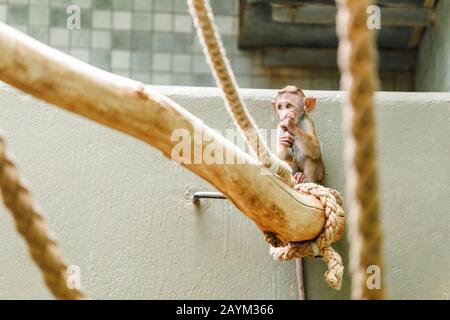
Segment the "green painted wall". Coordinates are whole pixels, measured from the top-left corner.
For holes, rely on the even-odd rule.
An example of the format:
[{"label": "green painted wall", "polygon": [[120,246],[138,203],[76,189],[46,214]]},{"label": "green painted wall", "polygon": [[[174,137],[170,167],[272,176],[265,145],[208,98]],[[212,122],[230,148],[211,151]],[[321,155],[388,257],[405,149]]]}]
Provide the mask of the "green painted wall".
[{"label": "green painted wall", "polygon": [[[257,299],[296,299],[296,290],[294,262],[273,262],[261,234],[254,224],[224,200],[206,201],[199,211],[184,199],[187,188],[213,189],[195,175],[167,160],[156,150],[132,138],[38,101],[26,95],[0,85],[0,126],[6,131],[9,142],[45,211],[47,221],[58,237],[68,260],[81,267],[82,285],[94,299],[116,298]],[[412,298],[448,299],[450,290],[450,238],[450,169],[450,94],[383,93],[377,95],[377,107],[382,206],[388,290],[391,298],[403,299]],[[49,298],[36,267],[31,263],[22,240],[15,232],[12,218],[0,207],[0,298]],[[342,158],[343,142],[340,106],[342,93],[334,91],[308,92],[319,98],[319,107],[314,116],[321,141],[328,173],[327,184],[344,191],[344,176]],[[208,88],[164,87],[159,88],[215,129],[233,128],[217,90]],[[323,279],[324,265],[321,260],[306,259],[306,291],[309,299],[349,299],[350,282],[347,268],[342,292],[336,292],[328,288]],[[242,90],[249,108],[261,128],[271,129],[276,125],[270,105],[274,90]],[[348,267],[347,244],[344,238],[336,246]]]},{"label": "green painted wall", "polygon": [[436,10],[436,25],[428,28],[421,43],[419,51],[418,65],[416,75],[416,91],[427,91],[450,92],[450,7],[450,1],[446,0],[439,0]]}]

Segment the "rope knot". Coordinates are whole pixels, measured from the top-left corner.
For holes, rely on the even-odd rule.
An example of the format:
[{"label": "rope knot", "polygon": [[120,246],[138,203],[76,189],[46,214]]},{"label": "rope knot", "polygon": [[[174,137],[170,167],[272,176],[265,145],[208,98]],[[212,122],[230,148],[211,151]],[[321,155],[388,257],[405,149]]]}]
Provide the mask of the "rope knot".
[{"label": "rope knot", "polygon": [[338,207],[342,205],[343,201],[341,195],[335,190],[312,183],[295,184],[294,189],[302,193],[314,196],[319,200],[324,207],[324,210],[326,219],[324,228],[320,235],[314,240],[296,242],[292,242],[283,247],[276,247],[270,246],[270,253],[275,260],[280,261],[284,261],[307,256],[317,257],[317,251],[327,265],[328,270],[324,274],[325,280],[333,289],[340,290],[341,286],[344,269],[341,257],[331,246],[335,239],[339,227],[338,220]]}]

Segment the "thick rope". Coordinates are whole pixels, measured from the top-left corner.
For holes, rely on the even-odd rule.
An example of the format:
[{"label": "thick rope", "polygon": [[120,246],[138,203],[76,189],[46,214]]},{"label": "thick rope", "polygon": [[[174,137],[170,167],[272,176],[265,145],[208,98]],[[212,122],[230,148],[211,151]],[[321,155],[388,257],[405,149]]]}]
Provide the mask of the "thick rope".
[{"label": "thick rope", "polygon": [[260,133],[237,90],[238,87],[232,70],[216,26],[214,21],[214,17],[208,0],[188,0],[191,15],[208,62],[211,68],[218,86],[221,90],[229,113],[252,151],[257,157],[263,166],[269,169],[269,170],[291,186],[294,186],[296,182],[292,177],[292,171],[287,164],[279,159],[270,151]]},{"label": "thick rope", "polygon": [[341,89],[348,92],[348,97],[344,105],[345,151],[346,177],[346,194],[348,206],[348,216],[350,252],[350,270],[352,274],[352,299],[384,299],[384,281],[380,289],[369,289],[367,282],[368,274],[366,268],[374,264],[383,270],[382,245],[382,239],[379,212],[377,164],[375,137],[374,104],[373,97],[376,84],[375,52],[374,32],[367,28],[367,7],[373,3],[369,0],[337,0],[338,9],[337,20],[337,31],[339,39],[338,61],[341,72]]},{"label": "thick rope", "polygon": [[320,255],[327,265],[327,270],[324,275],[326,281],[332,289],[340,290],[341,286],[344,269],[341,257],[331,246],[334,241],[339,228],[337,208],[342,205],[342,199],[340,195],[337,191],[312,183],[297,184],[294,189],[302,193],[316,197],[321,202],[324,207],[326,221],[323,231],[314,241],[318,248],[318,253],[314,252],[311,241],[294,242],[282,247],[270,247],[270,252],[274,259],[281,261],[308,256],[313,256]]},{"label": "thick rope", "polygon": [[80,291],[75,289],[69,289],[67,285],[67,265],[62,256],[59,248],[51,233],[48,229],[43,218],[42,211],[40,207],[32,196],[27,184],[22,178],[19,173],[13,156],[7,151],[5,139],[0,131],[0,187],[4,204],[10,211],[15,221],[17,230],[25,239],[29,249],[31,256],[42,272],[46,285],[57,299],[80,299],[84,298],[84,294]]}]

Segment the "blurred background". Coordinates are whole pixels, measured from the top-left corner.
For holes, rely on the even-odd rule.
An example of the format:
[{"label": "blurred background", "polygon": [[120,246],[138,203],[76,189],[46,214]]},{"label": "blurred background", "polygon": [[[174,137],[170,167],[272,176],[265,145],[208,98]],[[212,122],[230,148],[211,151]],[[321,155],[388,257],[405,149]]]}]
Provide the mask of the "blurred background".
[{"label": "blurred background", "polygon": [[[214,83],[194,31],[185,0],[0,0],[0,20],[56,48],[103,69],[148,83],[163,85],[213,86]],[[336,64],[336,50],[337,44],[334,21],[335,8],[334,0],[210,0],[224,44],[240,86],[244,88],[278,88],[288,83],[295,84],[305,89],[336,90],[339,86],[339,74]],[[445,34],[450,28],[450,0],[380,0],[376,2],[381,9],[381,27],[378,40],[380,51],[380,89],[388,91],[450,91],[450,37]],[[76,4],[81,8],[81,27],[78,31],[67,28],[68,6]]]}]

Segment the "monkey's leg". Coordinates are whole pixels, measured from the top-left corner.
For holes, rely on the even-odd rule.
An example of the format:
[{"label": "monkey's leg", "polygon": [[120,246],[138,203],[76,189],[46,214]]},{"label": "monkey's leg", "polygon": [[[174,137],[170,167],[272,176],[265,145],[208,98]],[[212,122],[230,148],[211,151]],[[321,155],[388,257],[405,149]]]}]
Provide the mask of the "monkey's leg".
[{"label": "monkey's leg", "polygon": [[304,182],[321,183],[324,177],[324,167],[321,158],[314,160],[308,157],[305,161],[304,166],[304,170],[303,172],[306,177],[306,181]]}]

